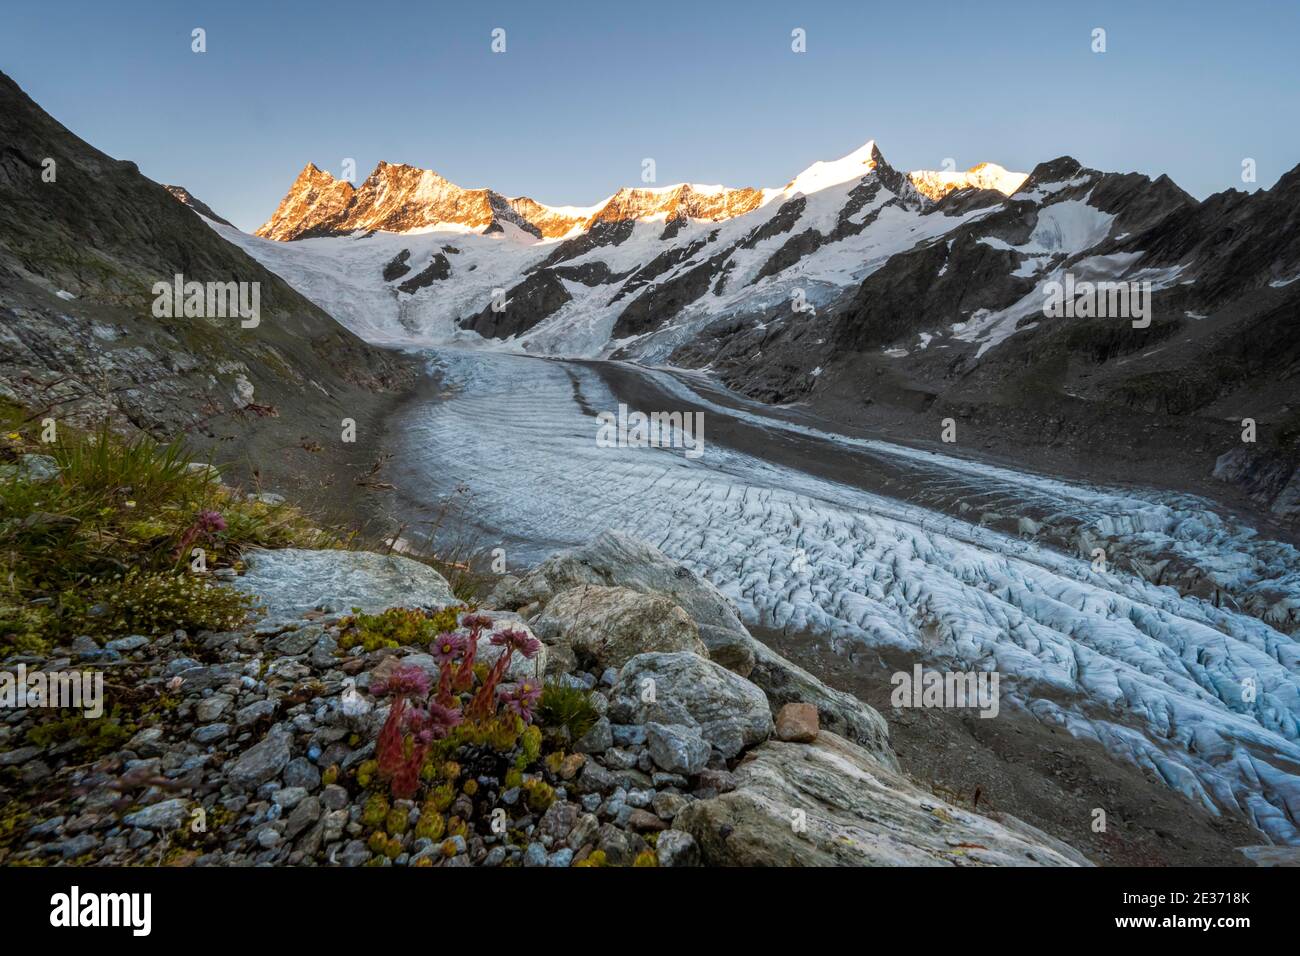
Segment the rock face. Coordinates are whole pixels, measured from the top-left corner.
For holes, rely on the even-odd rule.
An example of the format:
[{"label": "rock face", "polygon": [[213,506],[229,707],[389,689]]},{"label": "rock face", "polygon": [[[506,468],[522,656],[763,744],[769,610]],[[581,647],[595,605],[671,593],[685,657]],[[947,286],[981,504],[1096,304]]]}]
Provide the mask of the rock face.
[{"label": "rock face", "polygon": [[348,611],[356,607],[370,614],[398,606],[444,606],[455,601],[450,585],[433,569],[409,558],[365,552],[293,549],[255,551],[246,556],[247,573],[236,582],[239,588],[257,596],[271,619],[292,617],[311,610]]},{"label": "rock face", "polygon": [[991,819],[961,810],[919,789],[898,774],[882,766],[871,754],[838,736],[823,732],[811,746],[771,740],[752,750],[736,771],[737,787],[733,792],[690,804],[677,814],[673,826],[694,836],[707,866],[831,866],[946,865],[977,866],[1069,866],[1090,865],[1078,852],[1014,818]]},{"label": "rock face", "polygon": [[609,710],[611,719],[626,724],[641,724],[649,722],[693,728],[724,757],[733,757],[746,747],[766,739],[773,731],[772,717],[765,695],[756,685],[714,663],[691,653],[645,653],[632,658],[623,667],[612,691]]},{"label": "rock face", "polygon": [[624,588],[583,585],[555,595],[535,623],[537,634],[546,644],[567,644],[574,652],[577,662],[598,673],[608,667],[619,668],[636,654],[652,651],[689,651],[706,657],[708,653],[700,639],[696,625],[681,608],[665,597]]},{"label": "rock face", "polygon": [[1300,518],[1300,469],[1296,463],[1296,457],[1275,451],[1256,450],[1251,446],[1243,445],[1222,454],[1216,461],[1212,476],[1217,480],[1238,486],[1254,499],[1280,518],[1288,521]]},{"label": "rock face", "polygon": [[621,532],[611,531],[602,534],[586,545],[557,553],[546,560],[521,580],[514,593],[527,600],[547,599],[549,595],[582,584],[615,586],[668,596],[695,622],[711,659],[745,676],[753,667],[755,643],[727,600],[712,584],[666,556],[651,545]]},{"label": "rock face", "polygon": [[[150,182],[132,162],[115,160],[87,144],[50,117],[6,75],[0,78],[0,259],[0,396],[35,408],[58,407],[61,421],[96,425],[105,418],[170,437],[185,430],[196,440],[215,437],[248,442],[259,418],[277,413],[289,429],[337,428],[340,417],[366,411],[373,392],[414,382],[417,369],[397,354],[365,344],[279,277],[205,224],[194,212],[216,215],[184,191]],[[222,314],[186,317],[181,308],[165,319],[155,314],[154,283],[179,275],[187,282],[240,283],[258,290],[258,325],[248,328],[228,308],[203,310]],[[237,387],[241,375],[258,397],[251,410]],[[46,158],[57,160],[53,182],[42,181]],[[272,477],[272,455],[263,458],[264,477]]]},{"label": "rock face", "polygon": [[583,584],[614,586],[669,596],[695,621],[711,660],[747,677],[765,692],[773,710],[789,702],[808,702],[818,707],[822,726],[858,742],[891,766],[898,766],[888,742],[888,730],[885,721],[874,709],[852,696],[829,687],[808,672],[790,662],[752,637],[725,596],[714,585],[645,542],[618,531],[607,531],[585,545],[556,553],[518,580],[499,588],[490,601],[505,607],[519,607],[536,602],[544,605],[558,592]]}]

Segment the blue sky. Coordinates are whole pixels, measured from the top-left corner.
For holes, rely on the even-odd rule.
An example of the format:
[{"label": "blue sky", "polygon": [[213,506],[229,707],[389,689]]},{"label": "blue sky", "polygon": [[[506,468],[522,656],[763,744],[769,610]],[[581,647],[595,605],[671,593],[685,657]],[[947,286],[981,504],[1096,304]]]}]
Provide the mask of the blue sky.
[{"label": "blue sky", "polygon": [[[835,159],[874,137],[888,160],[900,169],[937,168],[950,156],[962,169],[986,159],[1020,171],[1065,153],[1099,169],[1168,174],[1199,198],[1222,189],[1267,187],[1300,160],[1300,2],[1261,0],[1247,4],[1165,0],[1110,2],[787,2],[526,3],[352,2],[77,2],[4,0],[0,20],[0,66],[61,123],[109,155],[134,161],[155,181],[180,183],[242,228],[253,229],[268,217],[298,171],[308,160],[338,175],[343,158],[354,158],[361,179],[382,159],[432,168],[463,186],[484,186],[554,204],[588,204],[639,180],[642,158],[655,158],[659,185],[679,181],[779,187],[816,159]],[[1257,161],[1258,183],[1242,184],[1240,165],[1247,156]],[[193,27],[207,30],[207,53],[190,52]],[[1107,53],[1091,52],[1091,31],[1106,29]],[[491,30],[506,29],[506,53],[491,52]],[[806,30],[807,53],[791,52],[792,29]]]}]

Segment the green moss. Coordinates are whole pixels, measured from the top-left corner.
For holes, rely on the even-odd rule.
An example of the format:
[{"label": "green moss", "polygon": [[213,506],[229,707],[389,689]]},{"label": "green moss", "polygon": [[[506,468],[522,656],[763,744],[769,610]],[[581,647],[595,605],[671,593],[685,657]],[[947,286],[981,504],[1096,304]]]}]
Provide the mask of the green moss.
[{"label": "green moss", "polygon": [[355,775],[357,783],[362,789],[369,789],[376,778],[378,765],[376,760],[371,759],[363,762],[358,766]]},{"label": "green moss", "polygon": [[378,828],[384,824],[389,813],[390,808],[387,798],[380,794],[372,794],[367,800],[363,807],[361,822],[365,827]]},{"label": "green moss", "polygon": [[449,607],[436,611],[406,608],[391,608],[374,615],[357,612],[343,622],[343,631],[339,644],[347,651],[358,647],[368,652],[384,648],[428,644],[441,632],[455,629],[457,622],[457,612],[463,608]]},{"label": "green moss", "polygon": [[400,808],[393,808],[387,813],[385,821],[385,828],[390,835],[396,836],[405,832],[408,826],[409,818],[407,811]]},{"label": "green moss", "polygon": [[430,793],[428,799],[428,805],[440,813],[446,812],[450,807],[456,796],[456,791],[451,783],[443,783],[433,789]]},{"label": "green moss", "polygon": [[425,838],[436,841],[442,838],[446,828],[446,822],[441,813],[431,805],[426,804],[416,824],[414,835],[418,838]]},{"label": "green moss", "polygon": [[555,791],[550,785],[539,779],[531,779],[522,784],[529,808],[536,812],[543,812],[552,804],[555,798]]}]

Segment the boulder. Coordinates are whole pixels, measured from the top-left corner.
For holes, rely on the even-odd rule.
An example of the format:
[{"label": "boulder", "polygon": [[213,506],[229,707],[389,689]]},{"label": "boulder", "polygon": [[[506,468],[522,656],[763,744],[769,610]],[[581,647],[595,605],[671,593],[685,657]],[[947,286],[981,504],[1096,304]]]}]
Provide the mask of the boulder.
[{"label": "boulder", "polygon": [[1090,866],[1079,852],[1007,814],[989,818],[956,807],[917,787],[902,775],[883,766],[873,754],[834,734],[823,730],[811,745],[769,740],[749,752],[736,771],[737,789],[719,796],[691,803],[676,813],[673,826],[694,836],[706,866],[883,866],[952,865],[975,866]]},{"label": "boulder", "polygon": [[889,745],[887,723],[876,710],[849,694],[834,689],[755,639],[741,622],[730,602],[714,585],[649,544],[621,532],[607,531],[585,545],[553,554],[525,576],[502,588],[523,604],[550,601],[551,595],[583,584],[621,587],[668,596],[695,622],[710,659],[750,680],[765,692],[772,710],[791,702],[809,702],[819,709],[821,726],[859,743],[892,769],[898,769],[897,759]]},{"label": "boulder", "polygon": [[508,589],[508,597],[519,606],[534,602],[549,603],[553,596],[583,584],[621,587],[667,597],[684,610],[697,626],[700,639],[708,649],[710,658],[744,676],[752,665],[754,642],[729,602],[716,587],[684,566],[672,560],[651,545],[621,532],[607,531],[588,544],[554,554]]},{"label": "boulder", "polygon": [[765,694],[748,680],[707,659],[688,652],[653,652],[637,655],[626,662],[611,693],[609,716],[615,722],[627,724],[645,724],[649,722],[692,728],[725,758],[733,757],[746,747],[767,739],[773,729],[772,717]]},{"label": "boulder", "polygon": [[356,608],[368,613],[377,613],[391,607],[410,606],[445,606],[456,601],[449,584],[438,572],[424,564],[398,555],[383,555],[371,552],[285,548],[273,550],[253,550],[245,556],[247,571],[235,584],[238,588],[256,596],[271,619],[299,618],[308,611],[346,612]]},{"label": "boulder", "polygon": [[580,666],[598,673],[607,667],[620,667],[636,654],[655,651],[688,651],[705,657],[709,653],[700,639],[697,626],[683,610],[666,597],[621,587],[581,585],[554,595],[535,622],[536,633],[546,644],[570,646]]}]

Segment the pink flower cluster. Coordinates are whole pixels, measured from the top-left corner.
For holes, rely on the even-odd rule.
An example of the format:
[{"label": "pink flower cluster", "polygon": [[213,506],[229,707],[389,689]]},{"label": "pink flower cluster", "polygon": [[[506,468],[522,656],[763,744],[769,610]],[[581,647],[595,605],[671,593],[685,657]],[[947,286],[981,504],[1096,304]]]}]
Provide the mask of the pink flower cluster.
[{"label": "pink flower cluster", "polygon": [[451,632],[441,634],[430,644],[430,653],[439,666],[436,688],[429,673],[414,665],[398,665],[386,678],[372,682],[371,692],[393,700],[375,750],[380,775],[389,781],[394,797],[410,799],[418,789],[420,769],[432,743],[445,737],[464,720],[486,721],[498,715],[498,703],[529,724],[542,691],[540,681],[526,679],[503,687],[502,682],[515,652],[531,661],[541,648],[540,642],[525,631],[511,628],[492,635],[489,642],[503,650],[475,690],[475,666],[479,636],[494,625],[490,617],[476,613],[465,616],[460,623],[469,633]]}]

